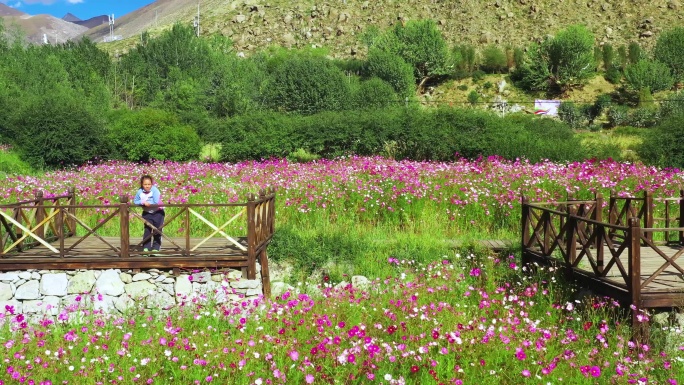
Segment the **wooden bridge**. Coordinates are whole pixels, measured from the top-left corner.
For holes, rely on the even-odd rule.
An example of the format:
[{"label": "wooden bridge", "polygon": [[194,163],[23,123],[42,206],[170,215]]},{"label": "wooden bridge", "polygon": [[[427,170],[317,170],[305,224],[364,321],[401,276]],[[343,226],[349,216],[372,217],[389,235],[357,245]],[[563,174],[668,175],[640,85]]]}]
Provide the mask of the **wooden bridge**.
[{"label": "wooden bridge", "polygon": [[[209,204],[165,204],[165,224],[158,230],[162,235],[162,249],[153,256],[144,252],[142,246],[147,239],[141,239],[144,224],[154,227],[143,219],[141,209],[130,205],[128,196],[121,196],[118,203],[112,204],[105,200],[100,205],[85,205],[77,203],[74,188],[62,196],[45,197],[39,190],[33,200],[0,205],[0,271],[35,269],[137,269],[154,268],[173,269],[177,275],[181,269],[210,268],[214,269],[231,268],[241,270],[244,278],[255,279],[259,265],[265,295],[270,296],[267,248],[274,234],[275,189],[260,190],[258,197],[251,193],[245,203]],[[138,228],[137,234],[131,237],[131,228]]]},{"label": "wooden bridge", "polygon": [[613,192],[607,202],[600,194],[591,200],[581,200],[569,199],[565,202],[531,203],[523,196],[522,215],[522,250],[523,262],[538,262],[563,268],[568,275],[584,283],[594,292],[614,298],[624,306],[632,306],[632,319],[636,335],[647,339],[647,324],[636,320],[641,309],[670,308],[684,306],[684,269],[677,261],[684,252],[684,191],[677,198],[655,198],[648,191],[640,197],[619,197]]}]

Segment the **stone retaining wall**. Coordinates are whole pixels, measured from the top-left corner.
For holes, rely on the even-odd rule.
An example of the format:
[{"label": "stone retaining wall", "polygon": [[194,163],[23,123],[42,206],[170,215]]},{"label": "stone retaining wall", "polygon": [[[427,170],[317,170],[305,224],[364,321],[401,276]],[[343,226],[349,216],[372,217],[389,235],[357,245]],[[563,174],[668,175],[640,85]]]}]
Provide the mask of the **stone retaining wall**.
[{"label": "stone retaining wall", "polygon": [[93,309],[110,313],[123,312],[133,305],[154,309],[169,309],[182,302],[198,298],[205,298],[219,303],[243,301],[247,299],[255,299],[263,295],[263,287],[260,273],[260,267],[257,263],[257,277],[253,280],[243,279],[240,271],[230,270],[219,272],[201,271],[174,276],[172,271],[152,269],[135,272],[116,269],[102,270],[37,270],[6,272],[0,273],[0,314],[9,306],[13,307],[14,313],[42,315],[58,315],[62,309],[80,302],[91,305]]}]

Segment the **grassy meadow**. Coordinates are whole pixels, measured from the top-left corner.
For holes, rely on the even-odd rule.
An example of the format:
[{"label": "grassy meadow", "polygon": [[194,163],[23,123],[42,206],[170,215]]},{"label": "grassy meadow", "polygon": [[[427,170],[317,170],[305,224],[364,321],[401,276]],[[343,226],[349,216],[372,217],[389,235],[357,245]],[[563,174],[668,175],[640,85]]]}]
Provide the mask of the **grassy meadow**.
[{"label": "grassy meadow", "polygon": [[[75,187],[84,206],[115,203],[121,194],[133,195],[143,173],[153,174],[166,203],[243,202],[247,193],[271,186],[277,187],[276,235],[268,251],[271,259],[288,261],[296,267],[288,282],[296,288],[277,297],[217,305],[211,295],[187,299],[169,314],[139,311],[122,314],[97,314],[80,300],[55,316],[31,321],[7,306],[1,316],[0,384],[236,383],[240,384],[323,383],[337,384],[358,383],[407,384],[415,383],[494,384],[674,384],[684,382],[684,341],[676,324],[664,331],[654,327],[649,345],[634,346],[626,313],[609,299],[584,297],[555,271],[539,268],[533,273],[521,265],[517,254],[492,255],[468,242],[479,239],[519,239],[521,193],[534,201],[563,200],[568,193],[587,197],[614,189],[627,196],[648,189],[660,196],[674,196],[682,187],[683,173],[609,160],[566,163],[509,161],[495,157],[447,162],[413,162],[374,157],[349,157],[303,163],[277,159],[241,163],[157,162],[148,164],[112,162],[35,175],[6,175],[0,198],[3,203],[31,198],[38,188],[47,196],[63,194],[68,187]],[[368,285],[350,287],[353,275],[369,277]],[[108,214],[94,208],[89,215],[94,224]],[[164,230],[171,234],[182,231],[175,223]],[[198,226],[191,231],[199,235],[208,230]],[[215,211],[217,221],[229,219]],[[104,228],[101,232],[113,234],[114,228]]]}]

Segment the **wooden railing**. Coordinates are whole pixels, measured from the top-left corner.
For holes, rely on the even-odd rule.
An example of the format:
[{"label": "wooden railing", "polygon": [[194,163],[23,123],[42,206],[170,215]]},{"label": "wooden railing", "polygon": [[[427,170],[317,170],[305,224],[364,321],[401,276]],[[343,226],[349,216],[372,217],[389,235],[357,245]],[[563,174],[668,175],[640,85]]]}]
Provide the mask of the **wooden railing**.
[{"label": "wooden railing", "polygon": [[[142,247],[132,247],[130,232],[132,224],[141,228],[146,224],[159,232],[164,239],[164,249],[158,253],[159,257],[170,256],[192,257],[200,254],[199,248],[213,238],[220,237],[231,247],[234,255],[242,255],[247,261],[247,279],[255,279],[257,260],[263,265],[267,263],[266,247],[275,232],[275,189],[261,190],[258,195],[250,194],[245,203],[207,204],[165,204],[166,217],[163,227],[158,229],[144,220],[138,208],[132,207],[128,196],[121,196],[118,203],[94,205],[77,205],[75,192],[72,188],[64,195],[46,198],[40,190],[33,200],[0,205],[0,258],[18,258],[34,256],[31,252],[39,246],[44,250],[41,256],[70,261],[86,255],[77,247],[87,240],[94,241],[111,257],[124,259],[143,255]],[[225,251],[204,248],[200,251],[202,256],[225,256]],[[173,225],[179,229],[175,234],[181,237],[171,237],[164,229]],[[199,227],[205,232],[200,238],[196,238]],[[95,212],[99,218],[94,224],[92,217]],[[118,238],[117,242],[110,241],[113,233]],[[146,240],[142,239],[137,246],[142,245]],[[226,222],[214,223],[218,220]]]},{"label": "wooden railing", "polygon": [[[671,289],[656,283],[668,269],[684,276],[684,269],[677,261],[684,252],[684,247],[680,247],[684,232],[682,222],[683,198],[667,198],[653,199],[652,194],[646,193],[642,198],[619,198],[612,193],[608,206],[603,208],[601,195],[590,201],[569,200],[565,202],[553,202],[531,203],[523,196],[522,213],[522,237],[523,259],[537,257],[568,271],[586,271],[589,275],[601,279],[610,278],[610,284],[627,292],[632,304],[639,309],[643,307],[662,307],[673,306]],[[651,264],[647,273],[642,264],[642,254],[649,249],[656,257],[651,257]],[[649,294],[648,300],[643,299],[645,293]],[[679,235],[671,237],[674,232]]]}]

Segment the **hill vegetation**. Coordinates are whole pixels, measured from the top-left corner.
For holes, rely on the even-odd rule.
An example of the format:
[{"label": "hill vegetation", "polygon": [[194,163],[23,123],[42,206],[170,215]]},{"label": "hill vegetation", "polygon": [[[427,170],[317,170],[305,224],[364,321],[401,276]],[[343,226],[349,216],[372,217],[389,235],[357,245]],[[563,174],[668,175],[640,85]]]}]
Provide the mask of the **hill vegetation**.
[{"label": "hill vegetation", "polygon": [[[335,59],[323,48],[288,49],[271,47],[245,56],[234,50],[234,41],[222,35],[198,37],[191,25],[177,24],[157,37],[143,32],[139,45],[113,60],[89,39],[60,45],[24,46],[11,40],[0,40],[0,96],[2,141],[13,146],[23,160],[36,167],[61,167],[95,160],[122,159],[133,161],[197,159],[202,152],[217,160],[233,161],[277,157],[303,159],[349,155],[383,155],[401,159],[449,160],[455,157],[502,156],[509,158],[576,160],[588,157],[620,157],[624,152],[602,144],[584,148],[573,130],[584,129],[595,131],[619,126],[652,127],[648,135],[640,135],[640,148],[633,148],[630,157],[665,166],[681,166],[679,159],[660,154],[656,142],[660,128],[675,138],[683,99],[672,92],[681,79],[684,28],[675,28],[660,35],[653,51],[633,43],[627,46],[598,45],[590,29],[576,24],[524,49],[504,49],[494,44],[481,51],[469,44],[450,45],[440,31],[439,22],[429,19],[399,23],[388,29],[370,28],[359,37],[368,55],[364,58]],[[528,98],[567,95],[589,86],[601,77],[616,90],[583,103],[561,102],[559,120],[536,118],[528,109],[507,102],[513,91]],[[431,103],[431,93],[453,82],[463,82],[457,87],[468,93],[465,104]],[[497,76],[507,81],[494,84],[487,77]]]}]

